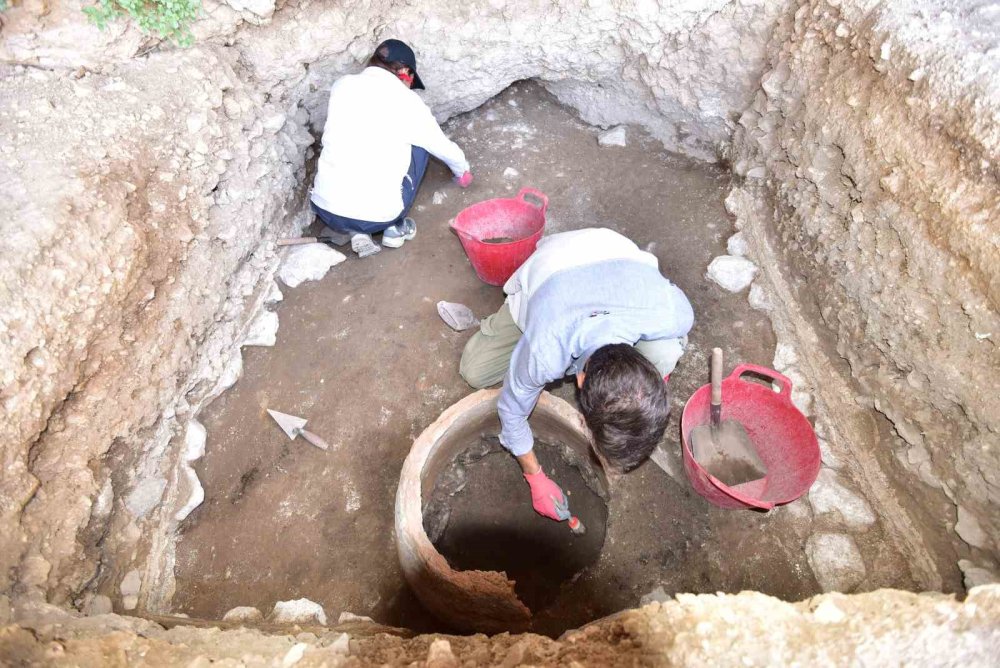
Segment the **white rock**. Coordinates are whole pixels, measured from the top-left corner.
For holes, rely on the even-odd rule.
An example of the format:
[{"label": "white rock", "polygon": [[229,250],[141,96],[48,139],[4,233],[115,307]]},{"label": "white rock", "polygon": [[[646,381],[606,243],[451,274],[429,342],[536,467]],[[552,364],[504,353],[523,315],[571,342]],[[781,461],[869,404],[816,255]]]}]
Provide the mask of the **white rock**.
[{"label": "white rock", "polygon": [[296,599],[297,600],[281,601],[275,604],[269,620],[275,623],[318,623],[326,626],[327,618],[322,606],[306,598]]},{"label": "white rock", "polygon": [[598,134],[598,144],[602,146],[616,146],[623,147],[627,146],[627,130],[625,126],[618,126]]},{"label": "white rock", "polygon": [[967,590],[971,590],[973,587],[1000,582],[1000,576],[996,573],[988,568],[978,566],[969,560],[963,559],[958,561],[958,565],[963,574],[964,584]]},{"label": "white rock", "polygon": [[264,300],[264,305],[270,305],[281,302],[284,298],[283,294],[277,281],[272,281],[272,282],[267,295]]},{"label": "white rock", "polygon": [[812,535],[808,540],[806,546],[807,559],[823,591],[847,591],[857,586],[866,577],[866,568],[862,557],[852,537],[844,534],[821,533]]},{"label": "white rock", "polygon": [[271,347],[275,345],[276,341],[276,336],[279,326],[279,319],[277,313],[263,309],[254,320],[248,329],[242,345],[245,346],[258,346]]},{"label": "white rock", "polygon": [[279,270],[278,275],[282,282],[289,287],[293,288],[307,281],[320,280],[334,266],[344,261],[346,257],[341,253],[323,244],[308,244],[300,246],[292,247],[288,252]]},{"label": "white rock", "polygon": [[174,514],[177,521],[182,521],[196,508],[203,502],[205,496],[203,487],[192,464],[195,461],[204,456],[207,438],[207,434],[204,426],[196,420],[191,420],[188,424],[185,435],[185,447],[182,457],[182,465],[181,469],[189,489],[188,499],[182,507]]},{"label": "white rock", "polygon": [[373,623],[373,619],[367,616],[357,615],[348,611],[344,611],[340,613],[337,624],[351,622],[369,622]]},{"label": "white rock", "polygon": [[442,204],[447,195],[441,191],[435,191],[432,197],[432,202],[434,205],[438,205]]},{"label": "white rock", "polygon": [[706,277],[730,292],[740,292],[751,284],[758,270],[754,263],[744,258],[725,255],[714,258],[708,268]]},{"label": "white rock", "polygon": [[507,167],[503,173],[503,178],[515,178],[521,175],[520,174],[519,171],[511,167]]},{"label": "white rock", "polygon": [[167,483],[165,479],[160,477],[144,479],[138,483],[126,499],[126,507],[136,519],[142,518],[159,503]]},{"label": "white rock", "polygon": [[454,654],[449,641],[443,638],[436,638],[430,643],[426,660],[426,666],[429,668],[448,668],[459,665],[458,661]]},{"label": "white rock", "polygon": [[748,302],[753,309],[765,312],[770,312],[773,308],[773,303],[769,293],[757,282],[751,286],[748,296]]},{"label": "white rock", "polygon": [[829,469],[823,467],[809,493],[809,501],[817,518],[832,513],[839,514],[845,525],[851,528],[859,528],[869,526],[874,523],[876,518],[870,506],[863,498],[842,485],[836,473]]},{"label": "white rock", "polygon": [[813,612],[814,617],[822,623],[838,623],[846,619],[846,615],[831,599],[824,599]]},{"label": "white rock", "polygon": [[989,543],[989,538],[985,531],[982,529],[977,517],[962,506],[958,506],[957,511],[958,520],[955,526],[955,530],[961,539],[971,546],[982,548],[986,548]]},{"label": "white rock", "polygon": [[729,255],[741,257],[746,257],[748,250],[748,245],[742,232],[737,232],[728,239],[727,244],[727,251]]},{"label": "white rock", "polygon": [[284,656],[281,663],[282,668],[289,668],[301,661],[309,645],[300,642],[295,644]]},{"label": "white rock", "polygon": [[261,611],[255,607],[247,606],[238,606],[227,611],[223,617],[223,621],[230,622],[247,622],[260,621],[263,617]]},{"label": "white rock", "polygon": [[125,610],[133,610],[137,607],[138,601],[138,593],[140,592],[142,580],[140,571],[137,569],[133,569],[126,574],[120,585],[120,591],[122,598],[122,605]]},{"label": "white rock", "polygon": [[345,633],[341,633],[338,638],[327,646],[328,650],[336,654],[347,656],[349,653],[349,635]]}]

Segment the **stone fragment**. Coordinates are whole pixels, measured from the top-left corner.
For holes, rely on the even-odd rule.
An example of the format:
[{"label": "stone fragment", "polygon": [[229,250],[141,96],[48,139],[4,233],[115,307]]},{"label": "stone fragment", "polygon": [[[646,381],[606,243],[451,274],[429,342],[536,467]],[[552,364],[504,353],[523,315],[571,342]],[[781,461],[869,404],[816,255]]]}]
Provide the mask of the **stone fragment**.
[{"label": "stone fragment", "polygon": [[625,126],[617,126],[598,134],[598,144],[601,146],[614,146],[623,147],[627,146],[627,130]]},{"label": "stone fragment", "polygon": [[751,286],[748,296],[748,302],[753,309],[766,312],[772,311],[773,303],[768,292],[757,282]]},{"label": "stone fragment", "polygon": [[154,477],[141,480],[127,497],[125,503],[128,510],[136,519],[141,519],[159,503],[167,483],[165,479],[160,477]]},{"label": "stone fragment", "polygon": [[429,668],[452,668],[459,665],[459,663],[453,652],[449,641],[442,638],[437,638],[431,642],[429,647],[425,665]]},{"label": "stone fragment", "polygon": [[442,204],[447,195],[441,191],[435,191],[432,197],[432,202],[434,205],[438,205]]},{"label": "stone fragment", "polygon": [[182,456],[183,460],[181,469],[189,490],[188,498],[184,504],[175,514],[175,518],[178,522],[182,521],[196,508],[203,502],[205,496],[203,487],[192,464],[197,460],[204,456],[207,439],[207,433],[204,426],[196,420],[192,419],[188,424],[185,434],[185,447]]},{"label": "stone fragment", "polygon": [[817,517],[835,513],[839,515],[845,525],[850,528],[860,528],[868,526],[874,523],[876,518],[870,506],[865,499],[849,489],[842,484],[835,471],[823,467],[809,493],[809,501]]},{"label": "stone fragment", "polygon": [[348,611],[342,611],[338,618],[338,624],[350,622],[366,622],[373,623],[374,621],[371,617],[358,615]]},{"label": "stone fragment", "polygon": [[503,173],[503,177],[511,179],[516,178],[520,175],[519,171],[511,167],[507,167]]},{"label": "stone fragment", "polygon": [[309,646],[305,643],[300,642],[291,647],[282,659],[281,666],[283,668],[289,668],[300,662]]},{"label": "stone fragment", "polygon": [[345,656],[349,655],[350,647],[349,643],[350,639],[349,634],[341,633],[338,638],[328,645],[329,650],[337,654]]},{"label": "stone fragment", "polygon": [[737,232],[727,240],[727,253],[732,256],[745,257],[748,251],[748,245],[742,232]]},{"label": "stone fragment", "polygon": [[287,286],[293,288],[307,281],[320,280],[334,266],[346,260],[345,256],[336,250],[322,244],[308,244],[291,248],[282,263],[278,273],[280,279]]},{"label": "stone fragment", "polygon": [[248,329],[242,345],[245,346],[256,346],[271,347],[275,345],[276,341],[276,336],[279,326],[279,319],[277,313],[263,309],[256,317]]},{"label": "stone fragment", "polygon": [[230,622],[254,622],[262,620],[263,616],[260,610],[255,607],[247,606],[237,606],[226,612],[223,617],[223,621]]},{"label": "stone fragment", "polygon": [[806,553],[808,561],[823,592],[837,591],[842,592],[850,590],[862,582],[866,575],[866,568],[862,557],[852,537],[844,534],[826,533],[818,533],[810,537],[806,544]]},{"label": "stone fragment", "polygon": [[283,294],[277,281],[272,281],[272,282],[267,295],[264,300],[264,305],[270,305],[281,302],[284,298]]},{"label": "stone fragment", "polygon": [[988,568],[977,565],[966,559],[962,559],[958,561],[958,565],[963,574],[964,585],[968,591],[976,587],[1000,582],[1000,575]]},{"label": "stone fragment", "polygon": [[982,548],[986,548],[989,543],[989,537],[982,528],[976,516],[962,506],[957,506],[957,512],[958,520],[955,526],[955,530],[961,539],[971,546]]},{"label": "stone fragment", "polygon": [[138,569],[133,569],[126,574],[120,584],[120,591],[122,598],[122,607],[126,610],[133,610],[137,607],[138,601],[138,595],[140,591],[142,582],[141,574]]},{"label": "stone fragment", "polygon": [[823,623],[838,623],[846,619],[846,614],[836,604],[831,598],[826,598],[819,604],[813,612],[813,616],[819,621]]},{"label": "stone fragment", "polygon": [[270,622],[279,623],[298,624],[315,623],[327,625],[327,618],[322,606],[306,598],[301,598],[296,600],[280,601],[275,604],[270,617]]},{"label": "stone fragment", "polygon": [[708,268],[706,277],[730,292],[740,292],[751,284],[758,270],[754,263],[744,258],[725,255],[714,258]]}]

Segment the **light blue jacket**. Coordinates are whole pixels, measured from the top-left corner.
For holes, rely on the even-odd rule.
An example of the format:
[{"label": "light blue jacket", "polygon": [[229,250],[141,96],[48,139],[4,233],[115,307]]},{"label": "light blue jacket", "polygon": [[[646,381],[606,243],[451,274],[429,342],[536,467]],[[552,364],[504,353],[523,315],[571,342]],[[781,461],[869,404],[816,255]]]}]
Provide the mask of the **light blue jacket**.
[{"label": "light blue jacket", "polygon": [[[590,355],[603,345],[685,337],[693,326],[693,310],[684,293],[659,273],[655,257],[641,251],[631,242],[616,233],[604,229],[567,232],[566,244],[560,244],[561,234],[545,238],[537,251],[507,284],[508,302],[515,320],[524,333],[515,348],[498,404],[498,410],[502,426],[500,440],[516,457],[525,454],[534,446],[528,419],[545,385],[580,370]],[[588,254],[581,244],[606,248],[613,257],[602,259],[599,252]],[[563,251],[568,248],[571,252],[565,254],[565,269],[558,269],[560,259],[553,251]],[[525,285],[524,277],[534,274],[542,279],[535,285]],[[540,263],[548,265],[544,271],[539,271]],[[586,264],[578,264],[581,257],[586,257]]]}]

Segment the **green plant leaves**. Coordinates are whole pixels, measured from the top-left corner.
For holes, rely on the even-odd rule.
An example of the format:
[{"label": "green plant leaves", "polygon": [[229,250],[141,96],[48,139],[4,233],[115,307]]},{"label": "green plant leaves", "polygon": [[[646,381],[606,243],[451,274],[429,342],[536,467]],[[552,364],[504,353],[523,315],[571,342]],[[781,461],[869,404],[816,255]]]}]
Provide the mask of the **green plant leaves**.
[{"label": "green plant leaves", "polygon": [[[144,31],[172,41],[181,46],[190,46],[193,41],[190,25],[196,19],[201,6],[201,0],[99,0],[93,5],[82,10],[99,29],[103,30],[109,22],[121,16],[129,16]],[[7,0],[0,0],[1,4]]]}]

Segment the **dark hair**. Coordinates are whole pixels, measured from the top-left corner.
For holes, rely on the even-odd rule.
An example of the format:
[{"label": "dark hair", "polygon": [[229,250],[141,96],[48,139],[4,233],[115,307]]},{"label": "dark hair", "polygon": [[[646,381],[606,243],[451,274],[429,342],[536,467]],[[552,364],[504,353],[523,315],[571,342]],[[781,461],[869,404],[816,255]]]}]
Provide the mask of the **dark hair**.
[{"label": "dark hair", "polygon": [[610,463],[620,467],[627,472],[637,467],[649,456],[660,440],[667,425],[670,408],[667,387],[655,366],[633,347],[626,344],[615,344],[599,347],[586,362],[585,377],[580,394],[580,403],[587,424],[593,434],[596,449]]}]

